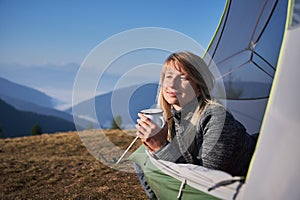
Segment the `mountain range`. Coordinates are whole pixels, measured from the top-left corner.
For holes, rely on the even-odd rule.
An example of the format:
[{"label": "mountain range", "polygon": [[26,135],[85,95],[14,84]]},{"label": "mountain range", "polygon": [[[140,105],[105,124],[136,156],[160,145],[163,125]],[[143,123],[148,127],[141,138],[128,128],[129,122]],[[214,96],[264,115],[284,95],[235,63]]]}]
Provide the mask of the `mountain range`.
[{"label": "mountain range", "polygon": [[[74,116],[76,120],[76,128],[82,130],[92,128],[101,128],[106,129],[111,128],[112,122],[116,116],[121,116],[122,120],[122,128],[133,128],[137,117],[137,113],[142,109],[148,108],[155,105],[158,84],[148,84],[123,88],[112,91],[95,97],[95,98],[84,101],[64,111],[57,110],[52,102],[57,100],[49,96],[44,93],[29,87],[18,84],[0,77],[0,97],[1,103],[0,126],[2,137],[17,137],[31,134],[31,128],[36,124],[40,125],[43,132],[52,133],[52,132],[74,130],[75,126],[73,118],[73,110],[75,110]],[[92,114],[89,107],[92,101],[95,101],[95,105],[96,119]]]},{"label": "mountain range", "polygon": [[1,112],[0,117],[1,138],[12,137],[18,137],[31,135],[32,129],[35,125],[39,125],[44,133],[52,133],[60,131],[71,131],[75,129],[74,123],[55,117],[51,116],[41,115],[36,113],[17,110],[12,106],[0,99],[0,108]]},{"label": "mountain range", "polygon": [[37,105],[37,106],[41,106],[49,108],[53,108],[55,105],[55,100],[51,97],[42,92],[26,86],[12,82],[6,79],[0,77],[0,97],[6,98],[6,100],[10,100],[14,101],[14,99],[25,102],[31,103]]},{"label": "mountain range", "polygon": [[128,129],[132,129],[136,123],[137,118],[137,114],[140,110],[152,107],[156,105],[156,97],[158,86],[158,84],[154,83],[149,83],[147,84],[139,85],[123,88],[118,89],[101,95],[96,96],[95,99],[90,99],[82,102],[65,111],[69,113],[75,112],[74,115],[90,119],[93,121],[97,121],[97,128],[101,128],[105,129],[110,128],[114,119],[119,116],[122,120],[121,128]]},{"label": "mountain range", "polygon": [[65,112],[60,111],[55,109],[55,103],[57,100],[49,96],[44,93],[32,88],[19,84],[13,82],[6,79],[0,77],[0,90],[1,110],[0,119],[1,137],[17,137],[21,136],[30,135],[32,127],[37,124],[41,127],[43,132],[52,133],[52,132],[63,131],[75,130],[75,126],[73,120],[73,116]]},{"label": "mountain range", "polygon": [[80,65],[75,63],[68,63],[59,65],[57,64],[26,65],[26,64],[0,63],[0,76],[17,84],[42,91],[54,98],[52,100],[53,107],[60,109],[67,108],[70,101],[72,97],[72,90],[75,79]]}]

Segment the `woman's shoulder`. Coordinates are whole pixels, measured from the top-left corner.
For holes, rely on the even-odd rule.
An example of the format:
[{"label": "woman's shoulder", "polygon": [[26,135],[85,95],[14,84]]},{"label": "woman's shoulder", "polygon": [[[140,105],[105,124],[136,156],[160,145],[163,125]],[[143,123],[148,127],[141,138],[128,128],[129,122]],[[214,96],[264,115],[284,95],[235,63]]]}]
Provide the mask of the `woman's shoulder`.
[{"label": "woman's shoulder", "polygon": [[201,122],[207,121],[206,122],[210,121],[211,124],[222,124],[227,126],[231,126],[235,128],[235,129],[239,129],[245,131],[245,128],[243,124],[242,124],[237,120],[235,118],[231,112],[226,109],[226,107],[219,103],[215,102],[212,102],[208,103],[203,113]]},{"label": "woman's shoulder", "polygon": [[223,105],[217,102],[211,101],[206,106],[204,110],[201,118],[205,120],[206,119],[217,121],[222,121],[226,120],[228,122],[232,121],[232,122],[236,121],[236,120],[230,111]]},{"label": "woman's shoulder", "polygon": [[232,119],[231,118],[235,120],[235,119],[232,113],[223,105],[217,102],[211,101],[213,102],[209,102],[206,106],[205,110],[204,111],[204,116],[207,115],[219,116],[223,116],[227,118],[228,118]]},{"label": "woman's shoulder", "polygon": [[226,114],[227,110],[223,105],[219,103],[214,101],[209,101],[211,102],[208,102],[204,109],[204,110],[203,114],[205,115],[220,114]]},{"label": "woman's shoulder", "polygon": [[199,124],[203,126],[207,125],[205,124],[218,123],[222,122],[225,120],[227,113],[227,112],[224,106],[216,102],[211,101],[213,102],[208,102],[204,108],[203,109],[200,119]]}]

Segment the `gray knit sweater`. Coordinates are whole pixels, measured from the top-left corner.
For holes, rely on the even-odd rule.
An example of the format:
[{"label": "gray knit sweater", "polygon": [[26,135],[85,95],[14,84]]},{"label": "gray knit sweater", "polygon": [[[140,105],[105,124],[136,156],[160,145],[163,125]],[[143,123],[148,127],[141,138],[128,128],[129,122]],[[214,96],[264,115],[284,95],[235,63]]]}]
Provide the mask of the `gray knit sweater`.
[{"label": "gray knit sweater", "polygon": [[256,140],[247,133],[243,125],[234,118],[232,114],[227,111],[223,106],[216,104],[211,104],[205,109],[197,127],[191,124],[191,120],[195,107],[191,102],[183,108],[180,112],[173,111],[174,119],[172,131],[172,141],[154,154],[160,159],[178,163],[190,163],[203,166],[208,168],[220,170],[227,172],[234,176],[245,176],[255,147]]}]

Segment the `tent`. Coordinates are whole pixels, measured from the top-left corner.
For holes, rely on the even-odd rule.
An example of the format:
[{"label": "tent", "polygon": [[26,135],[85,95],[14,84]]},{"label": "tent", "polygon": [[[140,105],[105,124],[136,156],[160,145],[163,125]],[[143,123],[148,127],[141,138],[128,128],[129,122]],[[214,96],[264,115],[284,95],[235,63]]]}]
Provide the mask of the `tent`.
[{"label": "tent", "polygon": [[299,66],[300,60],[300,0],[258,0],[248,1],[244,0],[236,1],[228,0],[218,28],[204,58],[209,65],[212,58],[222,73],[218,80],[223,79],[227,94],[226,100],[228,109],[245,125],[250,134],[259,134],[257,145],[245,182],[239,177],[234,177],[222,171],[207,169],[203,167],[187,164],[176,164],[156,159],[149,155],[142,146],[128,158],[139,164],[145,173],[147,181],[159,199],[254,199],[300,199],[300,193],[299,187],[300,177],[298,170],[300,163],[300,148],[298,144],[300,141],[299,126],[300,118],[300,110],[296,103],[300,97],[298,86],[300,82],[297,76],[300,72]]}]

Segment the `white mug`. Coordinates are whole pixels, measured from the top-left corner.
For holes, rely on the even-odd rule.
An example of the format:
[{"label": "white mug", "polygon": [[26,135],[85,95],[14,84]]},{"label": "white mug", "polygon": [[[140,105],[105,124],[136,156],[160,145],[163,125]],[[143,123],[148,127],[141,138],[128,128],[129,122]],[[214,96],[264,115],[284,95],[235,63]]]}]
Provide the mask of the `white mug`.
[{"label": "white mug", "polygon": [[159,126],[159,127],[163,128],[165,125],[165,120],[163,116],[163,110],[161,109],[155,108],[151,108],[149,109],[145,109],[140,111],[141,115],[142,114],[148,118],[153,122]]}]

